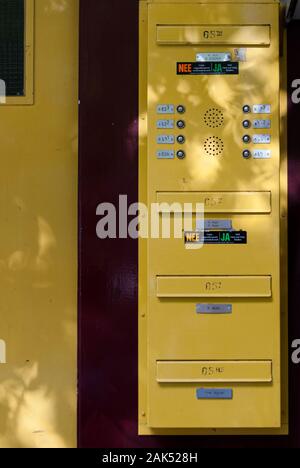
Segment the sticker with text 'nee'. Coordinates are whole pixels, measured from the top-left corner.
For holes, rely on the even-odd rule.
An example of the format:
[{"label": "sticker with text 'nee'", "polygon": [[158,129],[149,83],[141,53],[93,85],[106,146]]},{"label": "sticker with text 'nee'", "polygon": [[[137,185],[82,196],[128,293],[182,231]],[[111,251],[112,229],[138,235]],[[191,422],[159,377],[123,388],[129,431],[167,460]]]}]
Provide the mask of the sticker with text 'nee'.
[{"label": "sticker with text 'nee'", "polygon": [[239,62],[177,62],[177,75],[239,75]]},{"label": "sticker with text 'nee'", "polygon": [[197,399],[215,399],[232,400],[233,398],[233,390],[231,389],[224,389],[214,388],[216,389],[200,388],[202,389],[197,389],[196,396],[197,394]]}]

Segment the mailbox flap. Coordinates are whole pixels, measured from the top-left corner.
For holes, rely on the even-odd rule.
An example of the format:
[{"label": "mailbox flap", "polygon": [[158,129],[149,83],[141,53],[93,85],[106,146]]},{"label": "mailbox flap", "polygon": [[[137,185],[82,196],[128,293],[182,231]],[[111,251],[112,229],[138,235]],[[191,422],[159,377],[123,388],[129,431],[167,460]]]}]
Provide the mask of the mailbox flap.
[{"label": "mailbox flap", "polygon": [[204,44],[232,45],[249,46],[270,46],[271,30],[270,25],[185,25],[157,25],[157,43],[161,45],[167,45],[176,44],[181,45]]},{"label": "mailbox flap", "polygon": [[[172,211],[177,212],[184,209],[188,211],[191,210],[194,214],[197,208],[197,204],[203,204],[204,206],[205,213],[224,213],[267,214],[271,213],[271,192],[267,191],[260,192],[157,192],[157,203],[162,205],[159,209],[161,213],[167,210],[167,205],[172,206]],[[184,206],[184,204],[189,205],[191,206]]]},{"label": "mailbox flap", "polygon": [[160,383],[203,383],[207,382],[250,383],[268,383],[272,382],[272,361],[264,361],[157,361],[157,381]]},{"label": "mailbox flap", "polygon": [[157,276],[157,297],[162,298],[176,298],[209,297],[271,297],[271,276],[216,276],[212,277],[206,276]]}]

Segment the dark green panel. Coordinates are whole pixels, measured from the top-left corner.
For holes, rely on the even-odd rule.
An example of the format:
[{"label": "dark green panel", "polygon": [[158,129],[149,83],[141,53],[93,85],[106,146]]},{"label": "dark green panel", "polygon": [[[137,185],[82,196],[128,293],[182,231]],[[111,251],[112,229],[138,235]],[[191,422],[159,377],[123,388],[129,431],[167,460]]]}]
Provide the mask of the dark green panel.
[{"label": "dark green panel", "polygon": [[6,82],[6,96],[24,96],[24,78],[25,56],[24,58],[25,49],[24,45],[25,39],[25,9],[24,0],[0,0],[0,79]]}]

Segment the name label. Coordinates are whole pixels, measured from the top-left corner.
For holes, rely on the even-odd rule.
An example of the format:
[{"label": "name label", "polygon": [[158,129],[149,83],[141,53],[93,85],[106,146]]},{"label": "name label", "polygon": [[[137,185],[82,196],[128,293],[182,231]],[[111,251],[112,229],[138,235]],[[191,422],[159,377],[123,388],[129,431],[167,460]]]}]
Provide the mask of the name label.
[{"label": "name label", "polygon": [[216,389],[200,388],[202,389],[197,389],[196,394],[198,400],[204,399],[205,400],[213,399],[218,400],[222,399],[225,400],[232,400],[233,398],[233,390],[231,389],[226,389],[214,388]]},{"label": "name label", "polygon": [[158,120],[157,123],[157,128],[160,129],[174,129],[174,120],[165,119],[163,120]]}]

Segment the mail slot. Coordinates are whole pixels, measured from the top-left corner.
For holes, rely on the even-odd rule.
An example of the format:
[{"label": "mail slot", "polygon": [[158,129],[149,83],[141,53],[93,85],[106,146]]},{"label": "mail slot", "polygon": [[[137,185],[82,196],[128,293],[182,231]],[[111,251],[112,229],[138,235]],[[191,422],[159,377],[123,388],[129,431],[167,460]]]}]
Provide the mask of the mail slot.
[{"label": "mail slot", "polygon": [[272,361],[193,361],[189,362],[185,361],[157,361],[157,381],[160,383],[206,383],[204,382],[216,383],[220,382],[225,383],[263,383],[272,382]]},{"label": "mail slot", "polygon": [[157,43],[163,45],[177,44],[188,45],[206,44],[255,46],[270,46],[270,25],[264,25],[253,26],[249,25],[246,26],[238,25],[166,25],[157,25]]},{"label": "mail slot", "polygon": [[157,203],[161,205],[158,209],[162,212],[166,212],[168,206],[172,206],[172,210],[176,212],[184,209],[188,212],[189,211],[195,212],[197,208],[197,204],[202,204],[206,213],[224,213],[267,214],[271,212],[271,193],[267,191],[260,192],[157,192]]},{"label": "mail slot", "polygon": [[157,276],[157,298],[181,298],[214,297],[271,297],[271,276],[246,276],[242,277],[226,276],[213,277],[203,276]]}]

